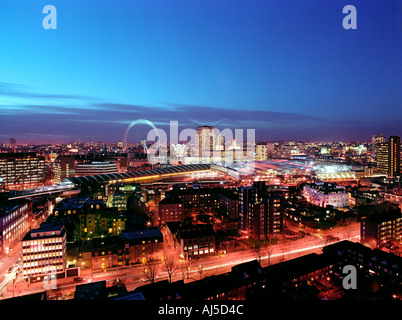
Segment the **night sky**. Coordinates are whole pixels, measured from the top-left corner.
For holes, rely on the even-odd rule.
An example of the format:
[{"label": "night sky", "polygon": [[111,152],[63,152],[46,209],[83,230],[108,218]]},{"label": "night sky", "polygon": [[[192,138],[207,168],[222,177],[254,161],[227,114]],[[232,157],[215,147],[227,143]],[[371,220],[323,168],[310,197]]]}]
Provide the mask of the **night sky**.
[{"label": "night sky", "polygon": [[[402,135],[402,1],[382,0],[343,1],[337,0],[186,0],[87,0],[77,1],[1,0],[0,5],[0,142],[6,142],[13,136],[20,143],[38,143],[84,141],[116,142],[123,139],[124,128],[134,119],[147,119],[166,131],[170,121],[179,121],[180,128],[195,128],[200,125],[213,125],[220,129],[256,129],[256,139],[269,141],[287,139],[341,141],[360,140],[369,141],[372,134]],[[345,30],[342,26],[343,6],[353,4],[357,10],[357,30]],[[49,3],[57,8],[57,30],[44,30],[42,8]],[[129,142],[145,139],[149,126],[137,125],[130,131]]]}]

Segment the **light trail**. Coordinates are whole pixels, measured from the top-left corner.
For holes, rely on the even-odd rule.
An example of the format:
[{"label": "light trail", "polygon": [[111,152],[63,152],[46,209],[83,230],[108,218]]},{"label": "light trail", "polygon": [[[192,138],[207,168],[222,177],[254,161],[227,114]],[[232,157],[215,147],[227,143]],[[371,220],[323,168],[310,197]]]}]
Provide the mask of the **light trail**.
[{"label": "light trail", "polygon": [[4,280],[3,281],[0,285],[0,290],[4,290],[2,289],[11,281],[15,278],[16,274],[17,271],[15,269],[14,271],[10,273],[5,275],[6,279]]},{"label": "light trail", "polygon": [[[281,256],[293,254],[317,249],[321,248],[327,245],[328,244],[319,244],[314,246],[299,248],[301,249],[295,249],[290,251],[278,253],[261,257],[261,261],[269,258],[273,258]],[[211,270],[211,269],[227,267],[235,265],[239,263],[240,262],[236,261],[231,261],[229,262],[217,265],[210,266],[208,267],[204,267],[203,270]],[[254,257],[250,258],[247,258],[243,259],[240,263],[244,263],[252,261],[257,259]],[[360,239],[360,235],[349,238],[352,239],[356,238]],[[340,240],[330,243],[332,244],[343,241],[344,240]],[[197,270],[193,270],[192,272],[198,272]]]}]

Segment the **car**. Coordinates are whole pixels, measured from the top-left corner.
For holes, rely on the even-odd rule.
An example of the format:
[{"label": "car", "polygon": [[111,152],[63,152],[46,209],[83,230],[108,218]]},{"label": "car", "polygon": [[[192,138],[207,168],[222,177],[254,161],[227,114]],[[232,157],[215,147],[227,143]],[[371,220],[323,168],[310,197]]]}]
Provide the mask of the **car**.
[{"label": "car", "polygon": [[83,278],[81,277],[76,277],[73,279],[74,283],[78,283],[83,281]]}]

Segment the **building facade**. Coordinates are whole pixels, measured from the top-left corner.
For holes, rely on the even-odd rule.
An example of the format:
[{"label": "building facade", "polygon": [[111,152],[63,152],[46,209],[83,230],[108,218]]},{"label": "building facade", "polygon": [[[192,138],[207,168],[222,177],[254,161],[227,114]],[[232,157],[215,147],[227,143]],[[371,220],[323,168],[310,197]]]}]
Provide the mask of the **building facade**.
[{"label": "building facade", "polygon": [[279,196],[269,196],[263,200],[256,203],[253,207],[253,213],[251,226],[248,231],[252,239],[257,241],[270,239],[283,231],[284,211],[284,198]]},{"label": "building facade", "polygon": [[349,194],[344,187],[336,185],[335,183],[321,182],[323,183],[316,183],[306,184],[303,188],[303,195],[307,201],[313,204],[321,207],[325,207],[329,205],[336,208],[349,207]]},{"label": "building facade", "polygon": [[30,201],[23,201],[17,203],[5,205],[0,205],[0,253],[8,254],[12,248],[13,248],[28,231],[30,227],[30,218],[32,214],[32,205]]},{"label": "building facade", "polygon": [[389,147],[388,142],[384,142],[382,143],[378,143],[376,146],[377,172],[384,174],[388,174],[389,156]]},{"label": "building facade", "polygon": [[263,142],[258,142],[260,143],[256,143],[256,161],[263,161],[268,159],[268,144]]},{"label": "building facade", "polygon": [[64,179],[72,177],[76,176],[75,175],[75,157],[71,156],[59,156],[55,159],[54,164],[54,180],[55,184],[57,184],[61,183]]},{"label": "building facade", "polygon": [[213,127],[209,126],[201,126],[197,128],[198,137],[199,157],[208,158],[213,156],[213,153],[216,149],[216,135],[215,130]]},{"label": "building facade", "polygon": [[376,213],[370,216],[364,217],[361,220],[361,233],[360,239],[361,243],[368,245],[371,247],[379,248],[386,243],[390,241],[394,241],[398,243],[402,240],[402,217],[401,210],[399,209],[397,210],[391,210],[387,212],[382,212]]},{"label": "building facade", "polygon": [[0,178],[2,178],[4,189],[15,190],[23,190],[43,186],[45,179],[45,160],[43,156],[38,156],[33,152],[27,152],[25,153],[0,153]]},{"label": "building facade", "polygon": [[178,221],[182,221],[184,217],[184,204],[178,197],[172,196],[169,197],[165,197],[162,201],[159,202],[158,213],[159,211],[158,221],[159,225],[163,225],[167,222]]},{"label": "building facade", "polygon": [[97,175],[108,174],[118,173],[119,171],[117,166],[116,163],[108,162],[96,162],[94,161],[90,163],[82,163],[76,164],[75,171],[75,175],[76,177],[87,176]]},{"label": "building facade", "polygon": [[388,140],[389,153],[388,158],[388,176],[392,178],[395,178],[400,177],[400,165],[401,159],[400,154],[401,150],[400,137],[398,136],[390,136]]},{"label": "building facade", "polygon": [[22,240],[22,249],[23,255],[22,259],[23,265],[23,278],[27,278],[31,281],[38,281],[51,274],[62,274],[66,271],[67,263],[66,231],[63,225],[47,223],[42,223],[38,229],[31,230]]}]

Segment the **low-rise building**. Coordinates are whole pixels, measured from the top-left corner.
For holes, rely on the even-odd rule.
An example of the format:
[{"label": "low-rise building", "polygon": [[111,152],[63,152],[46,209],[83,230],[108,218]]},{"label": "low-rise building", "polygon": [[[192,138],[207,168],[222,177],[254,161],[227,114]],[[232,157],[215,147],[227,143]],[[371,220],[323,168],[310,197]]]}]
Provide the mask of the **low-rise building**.
[{"label": "low-rise building", "polygon": [[128,264],[145,263],[147,259],[151,258],[155,260],[160,260],[163,256],[163,235],[158,227],[148,228],[149,229],[140,230],[126,231],[122,233],[121,237],[123,241],[126,255],[126,260]]},{"label": "low-rise building", "polygon": [[167,233],[178,253],[182,257],[186,259],[189,258],[201,257],[207,255],[215,255],[215,233],[212,225],[208,224],[202,224],[182,226],[176,223],[167,223]]},{"label": "low-rise building", "polygon": [[334,183],[324,182],[320,182],[318,183],[314,183],[306,184],[303,188],[303,195],[307,201],[321,207],[325,207],[329,205],[336,208],[347,207],[349,206],[349,194],[343,186],[339,186]]},{"label": "low-rise building", "polygon": [[164,199],[159,202],[159,215],[158,219],[159,225],[163,225],[167,222],[178,221],[182,221],[182,220],[184,216],[184,206],[183,201],[173,195],[171,196],[165,197]]},{"label": "low-rise building", "polygon": [[85,242],[81,249],[81,265],[85,267],[91,267],[93,271],[103,271],[113,268],[117,268],[141,263],[145,263],[147,259],[161,260],[163,256],[163,235],[158,227],[140,230],[130,231],[124,231],[120,236],[112,236],[100,238],[96,238]]}]

